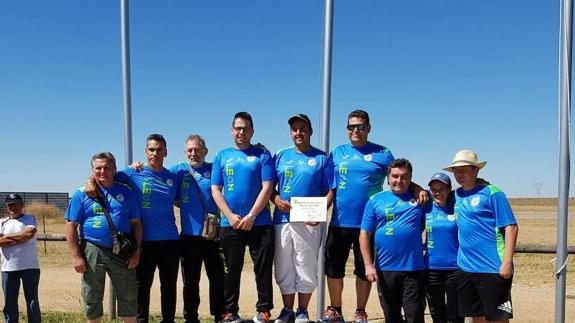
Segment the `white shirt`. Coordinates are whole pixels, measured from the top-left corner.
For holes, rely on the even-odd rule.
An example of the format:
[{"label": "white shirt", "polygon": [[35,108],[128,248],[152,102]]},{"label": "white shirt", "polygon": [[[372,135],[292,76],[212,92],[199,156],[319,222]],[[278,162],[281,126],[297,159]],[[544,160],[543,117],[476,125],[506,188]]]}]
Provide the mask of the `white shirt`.
[{"label": "white shirt", "polygon": [[[36,234],[34,237],[27,241],[13,246],[0,248],[0,252],[2,257],[2,271],[5,272],[29,269],[39,269],[39,265],[36,244]],[[12,218],[2,219],[0,222],[0,233],[4,234],[22,232],[25,228],[30,227],[37,228],[37,222],[33,215],[25,214],[17,218]]]}]

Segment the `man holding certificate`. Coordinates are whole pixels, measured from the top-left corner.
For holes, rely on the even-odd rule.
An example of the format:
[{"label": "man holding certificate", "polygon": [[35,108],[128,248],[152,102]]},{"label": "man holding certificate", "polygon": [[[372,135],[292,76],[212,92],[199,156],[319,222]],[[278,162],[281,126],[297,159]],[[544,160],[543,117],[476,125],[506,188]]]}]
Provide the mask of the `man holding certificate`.
[{"label": "man holding certificate", "polygon": [[[289,119],[290,131],[294,146],[280,150],[274,157],[277,186],[274,190],[270,199],[276,206],[273,218],[276,233],[274,261],[275,267],[275,277],[281,291],[284,308],[274,323],[309,323],[307,308],[313,291],[317,285],[317,260],[321,237],[321,230],[317,227],[318,222],[326,221],[327,208],[333,198],[333,193],[330,189],[333,167],[326,153],[310,145],[310,139],[313,132],[310,119],[305,114],[297,114]],[[298,304],[297,313],[293,310],[296,292],[298,295]]]}]

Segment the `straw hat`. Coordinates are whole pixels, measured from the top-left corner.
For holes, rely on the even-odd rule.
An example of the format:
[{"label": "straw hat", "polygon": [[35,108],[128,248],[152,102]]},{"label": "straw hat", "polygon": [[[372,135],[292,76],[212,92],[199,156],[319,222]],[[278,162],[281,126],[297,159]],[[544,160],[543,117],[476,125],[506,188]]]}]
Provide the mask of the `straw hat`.
[{"label": "straw hat", "polygon": [[453,167],[466,166],[470,165],[478,167],[480,169],[484,167],[487,163],[486,161],[480,162],[478,159],[477,155],[474,151],[468,150],[461,150],[456,153],[453,159],[452,164],[442,169],[446,171],[453,172]]}]

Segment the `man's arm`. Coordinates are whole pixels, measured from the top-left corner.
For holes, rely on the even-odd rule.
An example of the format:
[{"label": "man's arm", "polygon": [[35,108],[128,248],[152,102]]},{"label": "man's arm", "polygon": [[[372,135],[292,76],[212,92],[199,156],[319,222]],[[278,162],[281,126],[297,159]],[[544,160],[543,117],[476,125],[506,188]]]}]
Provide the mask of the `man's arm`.
[{"label": "man's arm", "polygon": [[409,188],[409,189],[413,194],[416,198],[418,203],[422,205],[423,205],[429,202],[429,196],[427,191],[417,184],[413,182],[411,182]]},{"label": "man's arm", "polygon": [[226,217],[230,223],[232,228],[237,229],[241,219],[238,215],[234,214],[229,207],[222,192],[222,185],[211,185],[212,196],[218,208]]},{"label": "man's arm", "polygon": [[518,233],[518,224],[513,224],[505,227],[505,248],[504,255],[500,269],[500,274],[503,278],[507,279],[511,277],[513,273],[513,259]]},{"label": "man's arm", "polygon": [[0,238],[0,247],[8,247],[23,243],[33,238],[37,231],[35,227],[28,226],[23,230],[16,233],[11,233],[3,234]]},{"label": "man's arm", "polygon": [[337,189],[330,189],[326,195],[327,203],[327,208],[329,209],[332,205],[335,198],[336,190]]},{"label": "man's arm", "polygon": [[291,208],[289,201],[282,199],[279,193],[275,187],[274,187],[271,194],[270,199],[270,201],[274,203],[278,209],[282,212],[290,212]]},{"label": "man's arm", "polygon": [[77,273],[84,273],[86,270],[86,264],[79,244],[78,229],[79,224],[74,222],[68,221],[65,225],[65,230],[66,240],[73,260],[73,264],[74,268]]},{"label": "man's arm", "polygon": [[142,223],[140,219],[135,219],[131,220],[131,230],[135,238],[136,242],[137,249],[135,253],[128,260],[128,268],[131,269],[135,268],[138,264],[140,259],[141,245],[142,244],[143,228]]},{"label": "man's arm", "polygon": [[257,197],[255,202],[252,207],[249,213],[245,217],[241,219],[240,223],[238,226],[239,229],[247,231],[251,230],[255,219],[268,204],[268,201],[272,193],[273,189],[273,181],[262,181],[262,188]]},{"label": "man's arm", "polygon": [[370,282],[374,282],[378,280],[377,272],[372,258],[371,249],[371,245],[370,240],[372,233],[368,231],[362,230],[361,229],[359,237],[360,248],[364,263],[365,269],[365,273],[366,277]]}]

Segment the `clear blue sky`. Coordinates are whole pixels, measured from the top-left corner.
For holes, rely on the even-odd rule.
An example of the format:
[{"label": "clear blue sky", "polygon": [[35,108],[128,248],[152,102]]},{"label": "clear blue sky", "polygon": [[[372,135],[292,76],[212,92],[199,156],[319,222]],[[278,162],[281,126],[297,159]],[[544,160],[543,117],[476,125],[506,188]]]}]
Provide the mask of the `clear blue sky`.
[{"label": "clear blue sky", "polygon": [[[512,197],[536,196],[534,182],[542,182],[542,196],[556,196],[558,167],[558,109],[557,105],[559,1],[422,1],[339,0],[335,3],[331,148],[347,141],[345,128],[347,113],[362,106],[372,117],[371,141],[390,147],[395,156],[409,158],[414,164],[414,180],[425,185],[430,175],[450,163],[455,151],[465,148],[474,149],[488,164],[481,174]],[[232,144],[229,130],[232,116],[236,111],[247,110],[254,116],[255,140],[263,143],[273,152],[291,144],[287,119],[296,112],[309,114],[316,130],[312,143],[320,145],[321,88],[323,21],[323,0],[170,1],[140,0],[131,2],[131,37],[134,158],[142,161],[146,135],[159,132],[168,139],[168,166],[184,159],[183,142],[188,133],[200,133],[206,138],[212,159],[216,151]],[[0,135],[4,146],[0,155],[0,191],[72,191],[83,183],[90,171],[89,159],[96,151],[109,150],[117,156],[120,165],[124,164],[120,23],[119,1],[34,1],[0,0]]]}]

